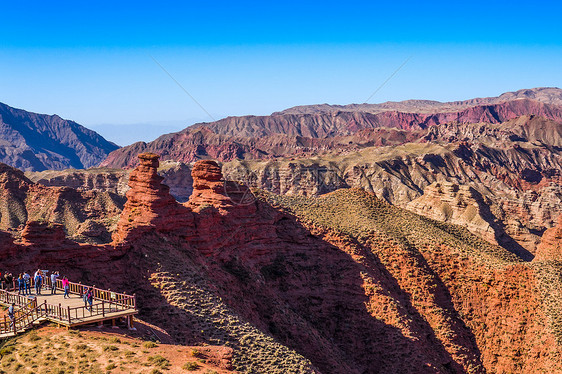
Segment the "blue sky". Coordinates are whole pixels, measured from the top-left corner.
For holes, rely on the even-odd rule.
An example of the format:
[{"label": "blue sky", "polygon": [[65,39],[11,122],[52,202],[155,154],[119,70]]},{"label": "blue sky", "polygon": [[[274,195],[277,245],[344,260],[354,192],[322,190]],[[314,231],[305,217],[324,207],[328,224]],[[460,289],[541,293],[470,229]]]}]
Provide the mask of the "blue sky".
[{"label": "blue sky", "polygon": [[150,140],[162,133],[178,130],[192,123],[212,120],[152,59],[156,59],[215,119],[231,115],[266,114],[297,105],[321,103],[342,104],[364,102],[387,77],[411,55],[410,60],[369,102],[418,98],[446,101],[497,95],[505,91],[542,86],[562,86],[562,32],[559,18],[562,6],[554,2],[420,2],[383,3],[351,1],[285,2],[278,4],[239,2],[142,2],[59,2],[55,3],[26,1],[3,4],[0,34],[0,102],[35,112],[61,115],[94,129],[121,145],[138,140]]}]

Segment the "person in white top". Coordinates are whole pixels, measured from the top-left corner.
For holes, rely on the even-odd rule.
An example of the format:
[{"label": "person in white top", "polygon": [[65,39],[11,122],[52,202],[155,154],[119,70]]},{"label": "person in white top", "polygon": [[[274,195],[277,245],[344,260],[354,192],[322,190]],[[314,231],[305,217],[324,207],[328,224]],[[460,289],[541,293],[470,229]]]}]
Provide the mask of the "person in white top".
[{"label": "person in white top", "polygon": [[50,277],[51,279],[51,294],[56,294],[56,287],[57,279],[59,276],[59,272],[57,271],[55,272],[53,272]]}]

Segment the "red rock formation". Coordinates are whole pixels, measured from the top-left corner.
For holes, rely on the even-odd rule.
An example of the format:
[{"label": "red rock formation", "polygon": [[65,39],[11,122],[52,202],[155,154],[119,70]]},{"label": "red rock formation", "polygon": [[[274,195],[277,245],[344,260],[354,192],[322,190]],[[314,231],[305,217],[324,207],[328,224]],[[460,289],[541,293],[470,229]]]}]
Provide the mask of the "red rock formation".
[{"label": "red rock formation", "polygon": [[3,259],[8,258],[13,255],[15,251],[14,238],[9,233],[2,231],[0,231],[0,259]]},{"label": "red rock formation", "polygon": [[164,178],[158,175],[157,170],[159,163],[159,155],[149,153],[139,154],[140,165],[130,174],[129,181],[130,189],[127,193],[127,200],[116,230],[112,236],[114,243],[121,243],[132,240],[148,230],[177,231],[186,235],[191,228],[193,217],[190,211],[176,202],[169,192],[169,187],[161,183]]},{"label": "red rock formation", "polygon": [[355,373],[540,372],[558,372],[562,365],[559,347],[547,321],[544,295],[539,291],[537,269],[496,246],[492,246],[458,227],[434,222],[388,204],[359,189],[340,190],[316,199],[260,194],[258,201],[248,190],[231,183],[224,183],[218,163],[198,162],[193,169],[194,194],[186,206],[174,201],[156,171],[159,156],[143,153],[140,166],[132,172],[128,200],[114,237],[116,246],[83,246],[64,239],[59,228],[30,222],[15,256],[3,257],[1,263],[13,273],[35,267],[58,269],[74,276],[110,282],[138,292],[142,315],[167,327],[176,339],[231,344],[235,370],[274,373],[298,372],[315,373],[302,359],[299,370],[288,369],[288,353],[300,352],[324,373]]},{"label": "red rock formation", "polygon": [[96,191],[79,191],[66,187],[46,187],[32,182],[20,171],[0,163],[0,230],[20,230],[29,221],[43,221],[63,224],[67,234],[74,239],[82,242],[99,243],[107,243],[110,239],[109,231],[112,231],[125,199],[112,193]]},{"label": "red rock formation", "polygon": [[193,191],[188,203],[195,207],[205,205],[211,205],[217,207],[223,207],[231,205],[231,200],[225,194],[225,185],[223,180],[221,168],[219,166],[215,161],[207,160],[203,160],[195,163],[191,173],[193,180]]},{"label": "red rock formation", "polygon": [[537,248],[537,252],[534,261],[543,261],[547,260],[562,261],[562,213],[558,219],[557,225],[556,226],[546,230],[543,234],[541,241]]},{"label": "red rock formation", "polygon": [[42,221],[28,221],[22,233],[22,242],[24,245],[35,246],[44,246],[49,242],[53,247],[60,246],[65,241],[66,237],[64,231],[63,225],[59,224]]}]

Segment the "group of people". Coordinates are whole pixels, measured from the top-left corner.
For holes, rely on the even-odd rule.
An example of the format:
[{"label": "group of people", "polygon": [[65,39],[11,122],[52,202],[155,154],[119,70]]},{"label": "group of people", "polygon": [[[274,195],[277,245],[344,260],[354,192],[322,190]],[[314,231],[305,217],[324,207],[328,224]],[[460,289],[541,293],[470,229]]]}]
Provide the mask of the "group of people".
[{"label": "group of people", "polygon": [[[36,295],[41,295],[41,291],[45,283],[46,276],[44,271],[39,269],[33,274],[33,279],[27,271],[21,274],[14,280],[12,274],[8,273],[0,276],[2,280],[2,289],[17,289],[19,295],[31,295],[31,283],[32,279]],[[82,295],[86,309],[92,310],[94,295],[94,288],[85,286]],[[57,280],[60,275],[58,271],[53,271],[50,276],[51,283],[50,287],[52,296],[56,294],[56,288]],[[16,304],[12,303],[8,310],[8,316],[10,320],[10,328],[13,328],[15,321]],[[70,298],[70,283],[66,275],[62,280],[62,286],[64,290],[64,298]]]},{"label": "group of people", "polygon": [[[31,290],[32,282],[35,289],[35,295],[41,295],[42,289],[48,285],[46,281],[46,271],[38,269],[32,277],[29,272],[20,273],[16,278],[10,273],[0,274],[1,284],[2,289],[11,290],[18,290],[18,294],[23,295],[30,295],[32,294]],[[49,286],[52,295],[56,294],[57,288],[57,280],[60,276],[59,271],[53,271],[49,277],[51,282]],[[64,298],[70,298],[70,283],[66,276],[62,278],[62,286],[64,290]]]}]

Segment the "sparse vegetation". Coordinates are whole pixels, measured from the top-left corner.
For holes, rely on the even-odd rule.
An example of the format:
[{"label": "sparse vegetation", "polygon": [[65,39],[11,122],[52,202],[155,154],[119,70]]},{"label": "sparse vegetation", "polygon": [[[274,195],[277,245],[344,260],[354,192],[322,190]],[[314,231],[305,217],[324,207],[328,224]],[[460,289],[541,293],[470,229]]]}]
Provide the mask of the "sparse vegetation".
[{"label": "sparse vegetation", "polygon": [[158,346],[157,344],[151,341],[147,341],[143,343],[143,347],[146,348],[151,349],[149,348],[154,348]]},{"label": "sparse vegetation", "polygon": [[182,368],[188,371],[194,371],[199,369],[200,367],[200,365],[196,362],[189,362],[184,365],[183,366]]},{"label": "sparse vegetation", "polygon": [[157,355],[153,356],[149,356],[148,359],[148,363],[151,365],[160,366],[158,367],[165,368],[166,368],[171,365],[170,364],[169,360],[160,355]]},{"label": "sparse vegetation", "polygon": [[[129,338],[108,337],[96,332],[90,332],[86,331],[79,334],[52,327],[48,327],[26,333],[0,343],[0,374],[23,373],[27,374],[36,373],[62,374],[79,373],[114,373],[118,372],[131,373],[160,373],[168,371],[175,372],[184,372],[186,363],[184,357],[191,355],[192,348],[180,346],[151,345],[150,354],[144,354],[139,350],[133,351],[125,349],[135,344],[139,347],[143,345],[142,341]],[[201,370],[208,369],[208,365],[196,363]]]}]

